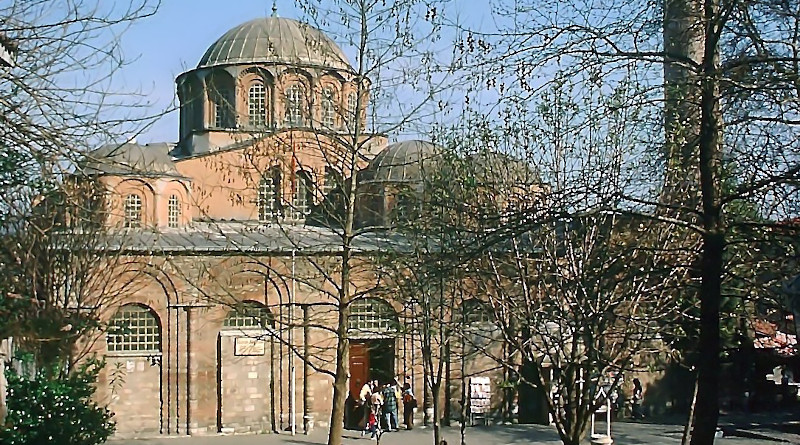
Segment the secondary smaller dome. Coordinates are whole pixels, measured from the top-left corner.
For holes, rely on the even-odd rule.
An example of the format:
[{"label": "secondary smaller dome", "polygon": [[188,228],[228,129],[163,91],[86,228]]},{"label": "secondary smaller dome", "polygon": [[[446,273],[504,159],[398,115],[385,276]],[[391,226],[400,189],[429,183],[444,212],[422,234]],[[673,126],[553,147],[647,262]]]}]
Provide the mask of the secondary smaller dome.
[{"label": "secondary smaller dome", "polygon": [[140,145],[135,143],[126,143],[124,144],[113,144],[105,145],[88,153],[81,165],[81,173],[88,175],[119,175],[124,176],[131,175],[154,176],[180,176],[168,152],[173,148],[170,144],[162,143]]},{"label": "secondary smaller dome", "polygon": [[423,169],[434,167],[441,153],[440,148],[430,142],[418,140],[409,140],[400,142],[390,145],[375,156],[365,171],[364,182],[418,183],[422,180]]},{"label": "secondary smaller dome", "polygon": [[210,46],[198,64],[198,69],[222,65],[257,63],[268,63],[329,68],[345,70],[352,70],[347,58],[337,44],[319,30],[309,25],[290,19],[278,17],[267,17],[248,21],[229,30]]}]

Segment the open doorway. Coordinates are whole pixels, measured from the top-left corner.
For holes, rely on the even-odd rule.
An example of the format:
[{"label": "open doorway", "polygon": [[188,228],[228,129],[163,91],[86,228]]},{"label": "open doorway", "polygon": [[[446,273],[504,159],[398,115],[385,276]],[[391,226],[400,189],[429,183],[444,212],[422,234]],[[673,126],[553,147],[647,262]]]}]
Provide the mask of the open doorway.
[{"label": "open doorway", "polygon": [[360,406],[356,403],[362,386],[369,380],[378,380],[380,384],[386,383],[395,377],[395,338],[382,338],[380,339],[350,340],[349,359],[350,379],[349,386],[351,403],[347,404],[345,426],[349,428],[360,428]]}]

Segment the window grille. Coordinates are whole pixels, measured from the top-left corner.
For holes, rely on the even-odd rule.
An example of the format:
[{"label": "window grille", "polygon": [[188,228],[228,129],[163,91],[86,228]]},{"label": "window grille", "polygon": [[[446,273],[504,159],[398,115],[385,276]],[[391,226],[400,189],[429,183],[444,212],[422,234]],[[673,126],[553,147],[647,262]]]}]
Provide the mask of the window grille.
[{"label": "window grille", "polygon": [[330,167],[325,167],[325,174],[321,190],[323,197],[326,196],[337,187],[342,186],[342,178],[340,173],[336,170]]},{"label": "window grille", "polygon": [[180,202],[177,195],[171,195],[168,202],[168,227],[172,228],[176,228],[179,226],[179,222],[181,213]]},{"label": "window grille", "polygon": [[348,329],[357,333],[366,334],[386,334],[398,332],[399,325],[396,314],[390,304],[382,300],[373,298],[355,300],[350,306],[350,314],[348,320]]},{"label": "window grille", "polygon": [[129,304],[121,307],[110,321],[107,337],[107,350],[113,352],[161,352],[161,335],[159,322],[150,309],[139,305]]},{"label": "window grille", "polygon": [[142,202],[141,197],[137,194],[131,194],[126,197],[124,209],[124,228],[134,228],[141,227],[142,219]]},{"label": "window grille", "polygon": [[234,120],[234,99],[232,91],[225,89],[217,92],[214,103],[215,117],[215,126],[218,128],[231,128],[235,127]]},{"label": "window grille", "polygon": [[265,126],[266,120],[266,89],[262,81],[256,81],[250,86],[248,96],[248,109],[249,123],[251,127],[261,127]]},{"label": "window grille", "polygon": [[259,221],[264,222],[268,222],[273,220],[279,216],[280,210],[280,192],[281,188],[280,181],[280,172],[278,167],[273,167],[262,176],[259,184],[258,195]]},{"label": "window grille", "polygon": [[463,307],[465,323],[468,326],[475,324],[482,324],[493,322],[490,312],[487,307],[486,304],[481,301],[474,299],[464,300]]},{"label": "window grille", "polygon": [[313,201],[313,183],[310,174],[304,170],[296,171],[295,180],[295,184],[292,202],[292,219],[300,220],[305,218],[309,212]]},{"label": "window grille", "polygon": [[222,324],[225,327],[248,328],[257,328],[274,327],[274,319],[270,311],[265,307],[258,303],[248,302],[239,307],[232,310]]},{"label": "window grille", "polygon": [[296,84],[289,87],[286,91],[286,124],[292,126],[301,126],[305,125],[305,104],[303,88],[299,85]]},{"label": "window grille", "polygon": [[333,90],[329,88],[325,88],[322,94],[321,113],[322,123],[325,129],[331,129],[335,127],[335,116],[334,95]]},{"label": "window grille", "polygon": [[354,126],[356,122],[357,104],[356,93],[350,93],[348,96],[348,101],[347,105],[348,113],[348,118],[352,126]]}]

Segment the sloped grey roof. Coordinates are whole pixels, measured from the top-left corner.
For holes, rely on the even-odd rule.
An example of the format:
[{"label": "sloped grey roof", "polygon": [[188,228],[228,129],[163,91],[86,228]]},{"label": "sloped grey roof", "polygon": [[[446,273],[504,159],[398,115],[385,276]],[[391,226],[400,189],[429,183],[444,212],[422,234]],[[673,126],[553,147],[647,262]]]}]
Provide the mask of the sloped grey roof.
[{"label": "sloped grey roof", "polygon": [[337,44],[318,29],[291,19],[276,17],[267,17],[248,21],[229,30],[210,46],[198,64],[198,68],[212,67],[221,65],[255,63],[270,63],[322,67],[346,70],[352,70],[347,58]]},{"label": "sloped grey roof", "polygon": [[376,155],[362,174],[363,182],[417,183],[422,180],[423,168],[434,168],[441,151],[437,146],[429,142],[418,140],[410,140],[392,144]]},{"label": "sloped grey roof", "polygon": [[[198,254],[264,254],[280,256],[291,255],[293,251],[298,255],[318,255],[322,254],[335,255],[342,251],[342,238],[335,229],[300,225],[265,225],[257,223],[213,221],[193,223],[190,227],[159,232],[143,230],[123,231],[109,239],[110,243],[107,247],[133,253],[138,252]],[[351,247],[354,253],[367,253],[390,249],[394,251],[405,248],[405,244],[397,234],[385,233],[365,233],[353,239]]]},{"label": "sloped grey roof", "polygon": [[177,170],[169,152],[173,148],[172,144],[164,143],[146,144],[126,143],[124,144],[108,144],[88,153],[81,164],[81,173],[89,175],[131,175],[154,176],[181,176]]}]

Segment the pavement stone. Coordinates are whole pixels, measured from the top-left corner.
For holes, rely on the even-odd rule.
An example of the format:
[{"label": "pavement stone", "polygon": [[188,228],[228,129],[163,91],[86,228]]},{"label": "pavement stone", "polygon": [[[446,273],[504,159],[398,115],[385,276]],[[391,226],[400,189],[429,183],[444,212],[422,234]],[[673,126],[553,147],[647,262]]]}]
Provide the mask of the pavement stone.
[{"label": "pavement stone", "polygon": [[[145,439],[117,439],[109,441],[109,445],[308,445],[325,444],[328,430],[317,428],[308,435],[298,434],[294,436],[286,433],[255,435],[161,437]],[[533,425],[495,425],[486,427],[466,427],[466,443],[470,445],[505,445],[528,444],[555,445],[560,443],[555,429],[547,426]],[[656,421],[634,422],[622,422],[612,423],[612,434],[615,444],[628,445],[670,445],[681,444],[682,425],[675,423],[660,423]],[[752,428],[736,427],[732,424],[723,422],[723,427],[729,433],[738,431],[739,435],[720,438],[714,442],[718,445],[774,445],[781,442],[800,444],[791,433],[783,433],[759,425]],[[380,445],[433,445],[433,434],[431,428],[415,428],[415,430],[386,433],[381,437]],[[367,445],[377,443],[374,439],[362,436],[356,431],[346,431],[343,437],[343,445]],[[444,437],[450,445],[460,445],[460,428],[456,426],[442,428]]]}]

